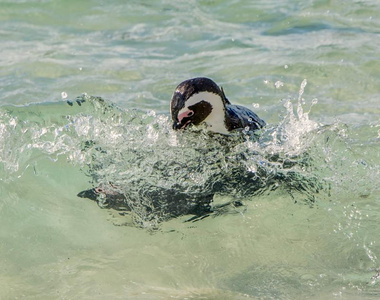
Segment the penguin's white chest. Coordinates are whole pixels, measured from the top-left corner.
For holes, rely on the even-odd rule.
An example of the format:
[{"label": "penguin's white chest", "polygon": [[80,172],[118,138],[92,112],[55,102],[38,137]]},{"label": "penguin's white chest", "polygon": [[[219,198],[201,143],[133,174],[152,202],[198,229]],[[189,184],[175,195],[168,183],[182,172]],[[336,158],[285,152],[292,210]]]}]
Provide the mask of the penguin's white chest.
[{"label": "penguin's white chest", "polygon": [[[204,121],[204,122],[206,125],[208,130],[213,132],[225,134],[229,134],[225,124],[225,113],[223,109],[221,112],[220,112],[213,114],[214,110],[213,108],[213,110],[210,114]],[[222,118],[220,117],[221,115],[222,117]]]}]

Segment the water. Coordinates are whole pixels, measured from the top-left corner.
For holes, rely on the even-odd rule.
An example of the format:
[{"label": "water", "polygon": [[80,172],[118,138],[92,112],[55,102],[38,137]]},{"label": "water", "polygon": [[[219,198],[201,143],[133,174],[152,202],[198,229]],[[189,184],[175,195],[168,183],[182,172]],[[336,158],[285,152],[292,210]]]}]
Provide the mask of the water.
[{"label": "water", "polygon": [[[114,2],[110,4],[95,1],[0,1],[1,30],[0,200],[0,299],[53,299],[248,299],[377,299],[380,294],[379,234],[380,208],[379,177],[379,58],[380,8],[377,1],[306,1],[301,4],[294,1],[255,3],[247,1],[208,1]],[[242,185],[214,198],[215,206],[239,199],[244,206],[226,206],[210,216],[196,222],[184,222],[192,216],[164,219],[147,219],[144,209],[121,215],[116,210],[101,209],[92,201],[76,197],[77,193],[97,183],[116,182],[121,189],[131,192],[137,185],[124,184],[140,178],[142,185],[168,187],[179,182],[181,189],[195,193],[220,173],[218,167],[226,174],[231,171],[260,172],[264,184],[254,191]],[[171,131],[168,111],[171,94],[178,82],[196,76],[209,76],[222,86],[231,102],[252,108],[269,124],[257,140],[235,139],[226,153],[222,142],[202,133],[175,134]],[[65,100],[74,100],[87,92],[85,104],[69,106]],[[88,95],[100,96],[108,102],[102,103]],[[273,173],[283,175],[286,180],[277,180]]]}]

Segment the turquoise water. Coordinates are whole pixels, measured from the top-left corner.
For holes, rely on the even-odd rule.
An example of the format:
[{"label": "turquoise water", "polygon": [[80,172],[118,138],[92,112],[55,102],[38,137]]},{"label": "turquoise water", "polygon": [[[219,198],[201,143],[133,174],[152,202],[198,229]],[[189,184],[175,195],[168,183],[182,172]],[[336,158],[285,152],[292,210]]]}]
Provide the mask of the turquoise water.
[{"label": "turquoise water", "polygon": [[[380,5],[375,1],[267,1],[263,2],[235,1],[114,1],[110,3],[95,1],[1,1],[0,114],[0,299],[344,299],[377,299],[380,294],[380,194],[379,190],[380,86]],[[215,174],[213,167],[226,157],[225,172],[237,166],[252,171],[265,163],[267,174],[299,174],[278,187],[275,182],[254,195],[244,194],[241,186],[225,195],[216,195],[214,203],[242,200],[243,207],[230,207],[195,223],[186,222],[188,215],[159,223],[145,219],[138,206],[132,214],[121,215],[114,210],[102,209],[92,201],[78,198],[76,194],[96,183],[119,182],[127,192],[134,188],[125,183],[139,179],[145,184],[168,186],[180,182],[183,189],[194,191]],[[177,83],[194,76],[209,76],[222,86],[231,102],[251,108],[269,124],[258,141],[240,141],[226,154],[214,145],[215,141],[202,133],[176,134],[171,131],[168,112],[171,95]],[[87,96],[82,106],[66,104],[65,99],[74,100],[83,93],[101,97],[116,105],[109,108]],[[155,163],[168,169],[164,179],[150,168]],[[85,147],[88,139],[107,152]],[[190,163],[200,163],[185,180]],[[304,178],[314,179],[320,188],[312,188]],[[305,182],[303,191],[296,187]],[[246,160],[236,159],[242,153]]]}]

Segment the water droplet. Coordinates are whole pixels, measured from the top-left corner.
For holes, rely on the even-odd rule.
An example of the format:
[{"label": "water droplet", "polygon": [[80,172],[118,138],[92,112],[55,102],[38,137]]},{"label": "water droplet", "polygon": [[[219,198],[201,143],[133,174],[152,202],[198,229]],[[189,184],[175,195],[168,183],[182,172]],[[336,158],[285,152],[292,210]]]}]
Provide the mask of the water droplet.
[{"label": "water droplet", "polygon": [[155,111],[153,110],[151,110],[147,112],[147,115],[153,117],[157,116],[156,115]]},{"label": "water droplet", "polygon": [[13,118],[9,121],[9,125],[13,127],[15,127],[17,124],[16,120]]},{"label": "water droplet", "polygon": [[275,84],[275,85],[277,89],[285,85],[284,84],[284,83],[280,81],[276,81]]}]

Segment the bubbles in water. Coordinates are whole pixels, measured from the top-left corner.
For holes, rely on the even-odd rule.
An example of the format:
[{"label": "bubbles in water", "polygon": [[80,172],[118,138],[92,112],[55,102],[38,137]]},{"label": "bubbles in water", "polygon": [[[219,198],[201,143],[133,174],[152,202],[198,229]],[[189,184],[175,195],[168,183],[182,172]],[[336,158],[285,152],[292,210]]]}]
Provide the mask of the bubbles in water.
[{"label": "bubbles in water", "polygon": [[66,92],[62,92],[61,95],[62,99],[65,100],[66,100],[68,96]]},{"label": "bubbles in water", "polygon": [[258,103],[253,103],[252,106],[256,109],[260,107],[260,104]]}]

